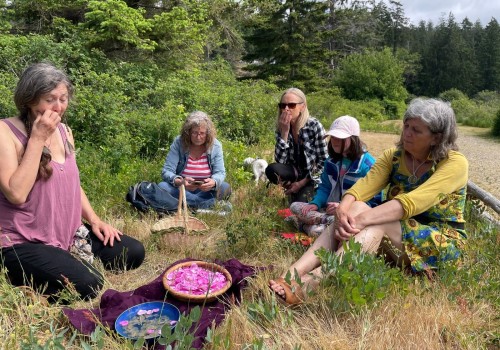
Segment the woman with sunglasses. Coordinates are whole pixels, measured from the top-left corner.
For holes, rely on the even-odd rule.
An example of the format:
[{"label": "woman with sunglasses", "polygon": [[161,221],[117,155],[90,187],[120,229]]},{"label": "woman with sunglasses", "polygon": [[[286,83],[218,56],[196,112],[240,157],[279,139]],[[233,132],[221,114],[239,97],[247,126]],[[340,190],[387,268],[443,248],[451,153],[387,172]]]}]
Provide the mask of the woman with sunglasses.
[{"label": "woman with sunglasses", "polygon": [[28,286],[49,296],[50,301],[57,300],[59,293],[67,287],[73,288],[84,299],[95,297],[104,284],[104,277],[93,265],[93,258],[98,257],[106,269],[125,270],[138,267],[144,259],[145,251],[141,243],[101,220],[94,211],[80,185],[80,179],[76,161],[73,135],[64,120],[66,110],[73,93],[73,87],[66,75],[50,64],[38,63],[29,67],[22,73],[13,97],[20,115],[0,121],[0,262],[6,270],[11,283],[17,286]]},{"label": "woman with sunglasses", "polygon": [[188,206],[193,209],[209,209],[215,206],[217,200],[222,202],[222,206],[226,211],[231,210],[231,204],[225,200],[231,195],[231,186],[224,180],[226,174],[221,143],[216,138],[216,129],[211,119],[205,112],[195,111],[189,115],[182,126],[180,136],[177,136],[171,146],[166,158],[162,171],[163,182],[159,182],[159,187],[165,189],[174,197],[179,198],[179,186],[184,183],[186,191],[186,201]]},{"label": "woman with sunglasses", "polygon": [[266,169],[266,175],[271,183],[280,184],[285,190],[285,194],[289,196],[289,203],[297,201],[304,202],[311,200],[314,194],[315,183],[322,171],[324,162],[328,154],[326,141],[324,139],[325,134],[323,126],[317,119],[310,117],[305,94],[298,88],[290,88],[283,93],[278,104],[278,113],[276,133],[275,156],[275,163],[270,164]]}]

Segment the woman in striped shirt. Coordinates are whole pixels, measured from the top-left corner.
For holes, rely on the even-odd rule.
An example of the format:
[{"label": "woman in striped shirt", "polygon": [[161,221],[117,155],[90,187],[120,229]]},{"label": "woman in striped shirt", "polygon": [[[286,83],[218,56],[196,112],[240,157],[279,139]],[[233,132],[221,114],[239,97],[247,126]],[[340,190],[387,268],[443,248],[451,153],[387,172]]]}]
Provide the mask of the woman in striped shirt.
[{"label": "woman in striped shirt", "polygon": [[224,180],[226,175],[223,157],[222,145],[216,138],[216,132],[213,122],[205,112],[195,111],[188,116],[181,129],[180,135],[176,137],[170,148],[162,170],[162,176],[163,182],[159,182],[159,186],[178,198],[180,185],[184,183],[186,190],[186,200],[189,207],[195,209],[205,209],[212,208],[217,200],[227,199],[231,193],[231,186]]}]

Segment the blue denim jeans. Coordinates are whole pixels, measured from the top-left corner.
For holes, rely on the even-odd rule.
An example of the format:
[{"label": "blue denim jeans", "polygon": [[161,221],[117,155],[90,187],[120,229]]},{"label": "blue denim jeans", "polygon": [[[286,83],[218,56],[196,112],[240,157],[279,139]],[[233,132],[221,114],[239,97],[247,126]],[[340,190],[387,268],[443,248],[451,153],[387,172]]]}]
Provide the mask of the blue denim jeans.
[{"label": "blue denim jeans", "polygon": [[[219,187],[218,190],[214,190],[205,192],[198,189],[191,191],[186,191],[186,202],[188,207],[195,209],[207,209],[211,208],[215,206],[216,200],[223,200],[229,198],[231,193],[231,189],[230,185],[226,182],[222,182]],[[174,198],[179,198],[179,188],[172,185],[166,182],[161,182],[157,184],[161,188],[169,192]]]}]

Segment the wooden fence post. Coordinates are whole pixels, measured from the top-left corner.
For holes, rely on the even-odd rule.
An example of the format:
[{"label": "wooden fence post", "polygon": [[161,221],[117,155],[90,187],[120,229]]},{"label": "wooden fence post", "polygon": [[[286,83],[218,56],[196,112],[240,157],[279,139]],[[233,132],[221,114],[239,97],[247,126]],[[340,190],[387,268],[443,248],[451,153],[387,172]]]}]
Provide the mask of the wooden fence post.
[{"label": "wooden fence post", "polygon": [[467,194],[477,198],[481,200],[482,202],[493,210],[498,214],[500,214],[500,201],[490,193],[482,189],[473,182],[469,180],[467,186]]}]

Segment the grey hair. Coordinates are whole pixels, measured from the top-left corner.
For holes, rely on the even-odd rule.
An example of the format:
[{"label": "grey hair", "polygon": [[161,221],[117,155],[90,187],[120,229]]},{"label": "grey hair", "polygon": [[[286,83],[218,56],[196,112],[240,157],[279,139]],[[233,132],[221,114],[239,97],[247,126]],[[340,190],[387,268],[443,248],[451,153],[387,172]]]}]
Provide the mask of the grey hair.
[{"label": "grey hair", "polygon": [[[297,120],[297,127],[299,131],[306,123],[310,116],[310,115],[307,104],[307,100],[304,92],[297,88],[293,88],[293,87],[288,89],[283,92],[280,98],[280,102],[282,102],[283,97],[287,94],[292,94],[300,98],[304,105],[304,108]],[[278,111],[277,122],[276,127],[279,128],[279,120],[281,113],[281,112],[278,107]]]},{"label": "grey hair", "polygon": [[27,120],[29,116],[30,107],[38,103],[41,96],[50,92],[56,88],[60,83],[64,83],[66,85],[68,92],[68,101],[72,98],[74,89],[68,77],[65,73],[49,63],[35,63],[23,71],[14,93],[14,101],[19,112],[21,120]]},{"label": "grey hair", "polygon": [[[415,119],[420,119],[427,125],[431,133],[440,135],[439,142],[435,145],[431,145],[431,156],[434,161],[439,161],[447,157],[450,150],[459,150],[456,141],[458,137],[456,119],[455,114],[449,103],[443,101],[438,99],[416,98],[411,101],[404,115],[403,124],[408,120]],[[403,134],[397,146],[403,148]]]},{"label": "grey hair", "polygon": [[191,144],[191,134],[192,128],[201,126],[205,126],[207,129],[207,134],[205,143],[207,151],[211,148],[216,138],[216,130],[214,124],[208,114],[202,111],[194,111],[189,114],[184,123],[181,129],[181,138],[182,144],[185,149],[188,149]]}]

